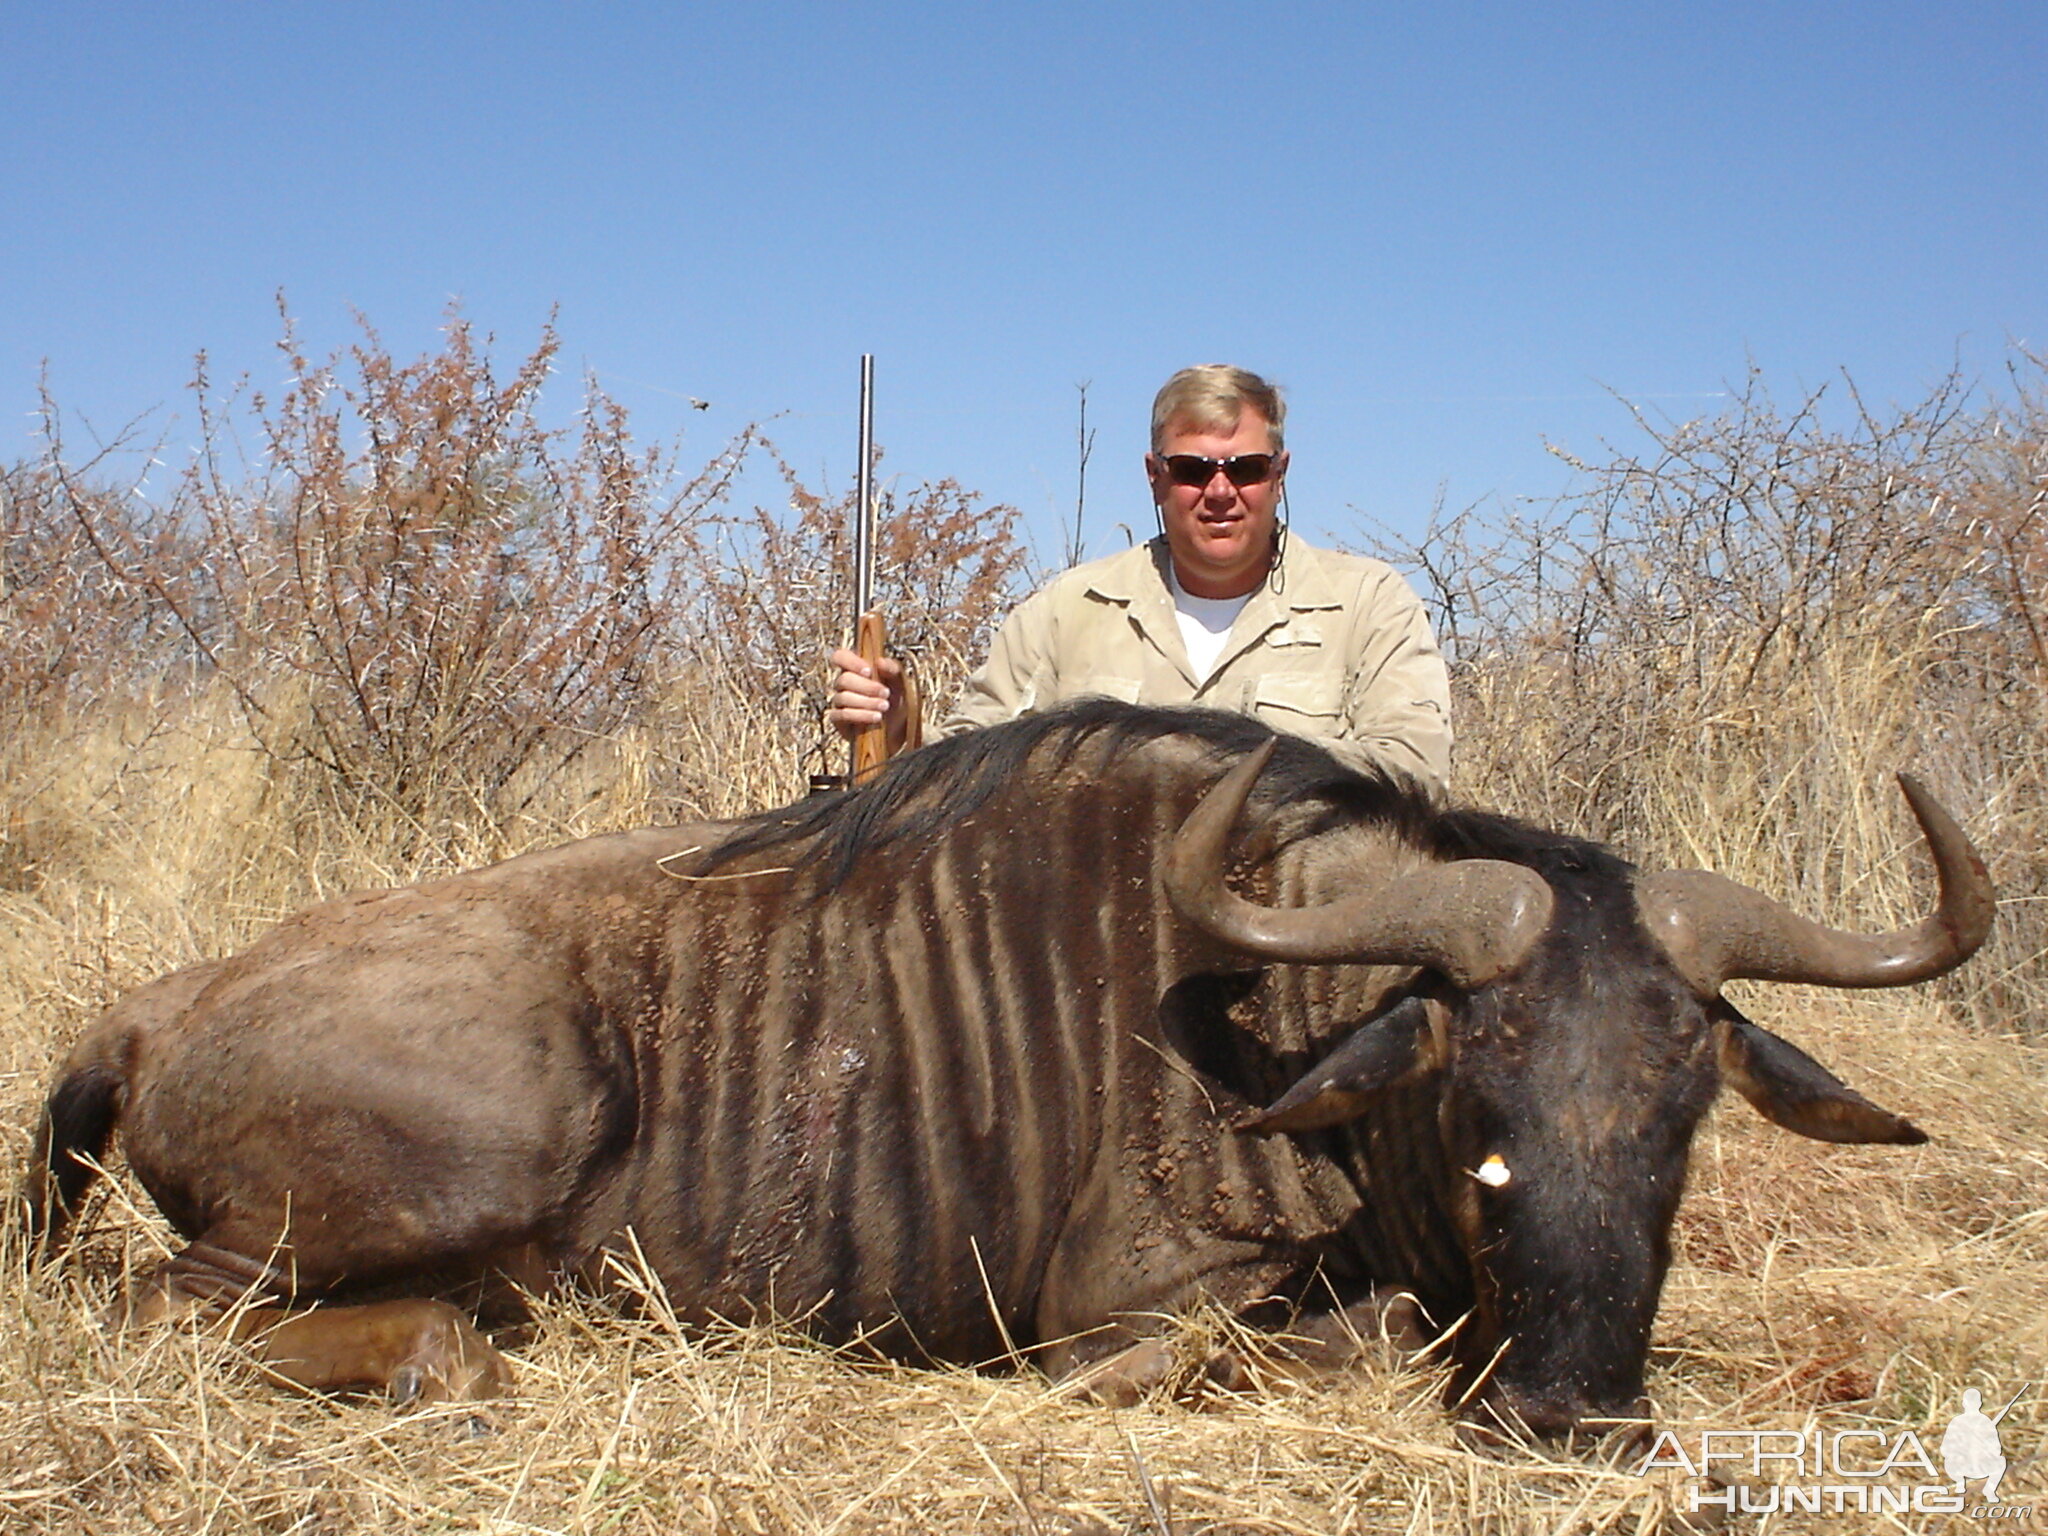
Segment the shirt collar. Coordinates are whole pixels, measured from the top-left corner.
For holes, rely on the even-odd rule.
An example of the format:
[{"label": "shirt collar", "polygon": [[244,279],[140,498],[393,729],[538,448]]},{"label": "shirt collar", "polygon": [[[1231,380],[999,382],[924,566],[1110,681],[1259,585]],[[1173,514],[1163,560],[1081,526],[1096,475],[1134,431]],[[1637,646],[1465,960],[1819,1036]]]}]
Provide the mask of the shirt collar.
[{"label": "shirt collar", "polygon": [[[1277,571],[1252,594],[1252,604],[1294,612],[1340,608],[1344,600],[1314,550],[1290,532],[1284,542]],[[1128,605],[1137,601],[1146,590],[1166,590],[1170,599],[1169,568],[1170,556],[1164,535],[1156,535],[1145,544],[1103,562],[1090,576],[1088,590],[1093,596]]]}]

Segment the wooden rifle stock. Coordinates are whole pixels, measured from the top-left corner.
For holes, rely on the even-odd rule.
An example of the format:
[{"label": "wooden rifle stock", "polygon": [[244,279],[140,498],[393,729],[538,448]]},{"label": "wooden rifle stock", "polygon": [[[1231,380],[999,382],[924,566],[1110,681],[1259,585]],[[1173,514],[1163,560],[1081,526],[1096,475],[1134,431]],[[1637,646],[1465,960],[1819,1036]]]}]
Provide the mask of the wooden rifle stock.
[{"label": "wooden rifle stock", "polygon": [[[880,663],[886,651],[886,625],[880,613],[867,608],[872,598],[876,511],[872,480],[874,457],[872,438],[873,390],[873,357],[864,353],[861,362],[859,480],[854,520],[853,590],[856,619],[855,651],[868,664],[870,675],[880,680]],[[891,754],[886,723],[857,732],[852,742],[850,784],[857,787],[869,781]],[[906,729],[898,750],[908,750],[921,744],[922,710],[915,679],[905,665],[900,690]],[[814,790],[822,786],[820,779],[813,779]]]},{"label": "wooden rifle stock", "polygon": [[[866,783],[891,755],[885,725],[877,725],[861,731],[854,737],[851,782],[856,786]],[[870,611],[860,615],[857,627],[855,650],[879,677],[879,663],[886,650],[886,625],[881,613]],[[898,751],[906,751],[921,745],[922,725],[921,700],[914,676],[906,664],[900,689],[906,724],[906,735]]]}]

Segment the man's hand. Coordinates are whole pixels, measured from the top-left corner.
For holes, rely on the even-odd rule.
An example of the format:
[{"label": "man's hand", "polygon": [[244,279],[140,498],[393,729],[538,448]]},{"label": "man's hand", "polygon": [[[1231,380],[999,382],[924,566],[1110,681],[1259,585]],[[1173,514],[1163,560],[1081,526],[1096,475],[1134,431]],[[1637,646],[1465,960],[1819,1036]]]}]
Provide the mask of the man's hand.
[{"label": "man's hand", "polygon": [[873,667],[850,648],[835,649],[829,660],[836,674],[826,720],[844,738],[851,741],[859,732],[883,724],[890,756],[901,750],[910,726],[904,700],[904,671],[900,660],[885,655]]}]

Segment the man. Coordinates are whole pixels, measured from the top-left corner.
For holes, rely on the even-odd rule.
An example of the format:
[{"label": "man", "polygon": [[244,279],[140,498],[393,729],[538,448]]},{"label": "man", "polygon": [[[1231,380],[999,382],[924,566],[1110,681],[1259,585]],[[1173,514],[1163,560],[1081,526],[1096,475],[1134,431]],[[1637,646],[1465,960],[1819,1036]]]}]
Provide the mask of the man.
[{"label": "man", "polygon": [[1967,1480],[1985,1478],[1982,1496],[1986,1502],[1994,1501],[2007,1468],[1996,1419],[1981,1413],[1982,1393],[1971,1387],[1963,1393],[1963,1412],[1953,1418],[1945,1433],[1940,1448],[1945,1474],[1955,1482],[1955,1493],[1963,1494]]},{"label": "man", "polygon": [[[1448,678],[1420,603],[1401,576],[1380,561],[1316,550],[1290,535],[1278,516],[1289,458],[1284,446],[1284,404],[1276,388],[1243,369],[1212,364],[1180,371],[1155,399],[1146,471],[1163,533],[1148,544],[1066,571],[1012,612],[935,736],[985,726],[1090,693],[1150,704],[1197,704],[1252,713],[1278,729],[1320,739],[1353,765],[1393,770],[1440,794],[1449,773]],[[838,674],[827,719],[844,736],[884,723],[893,751],[906,732],[899,663],[885,658],[877,675],[853,651],[840,649],[830,658]]]}]

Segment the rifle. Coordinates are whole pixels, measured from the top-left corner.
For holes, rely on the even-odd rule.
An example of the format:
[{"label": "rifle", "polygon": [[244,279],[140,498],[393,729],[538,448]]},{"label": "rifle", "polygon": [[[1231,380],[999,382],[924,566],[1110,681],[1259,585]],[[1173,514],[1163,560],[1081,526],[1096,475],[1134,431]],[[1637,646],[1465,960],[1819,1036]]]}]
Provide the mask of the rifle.
[{"label": "rifle", "polygon": [[2031,1381],[2023,1385],[2006,1406],[1990,1419],[1994,1427],[2004,1418],[2033,1385]]},{"label": "rifle", "polygon": [[[854,650],[879,673],[879,663],[886,650],[886,624],[882,615],[873,609],[873,588],[876,509],[873,488],[873,356],[864,353],[861,360],[859,475],[855,521],[853,592]],[[858,733],[852,743],[849,782],[856,786],[868,781],[890,755],[885,725],[876,725]],[[906,664],[902,681],[908,731],[901,751],[921,745],[921,702],[915,681]]]}]

